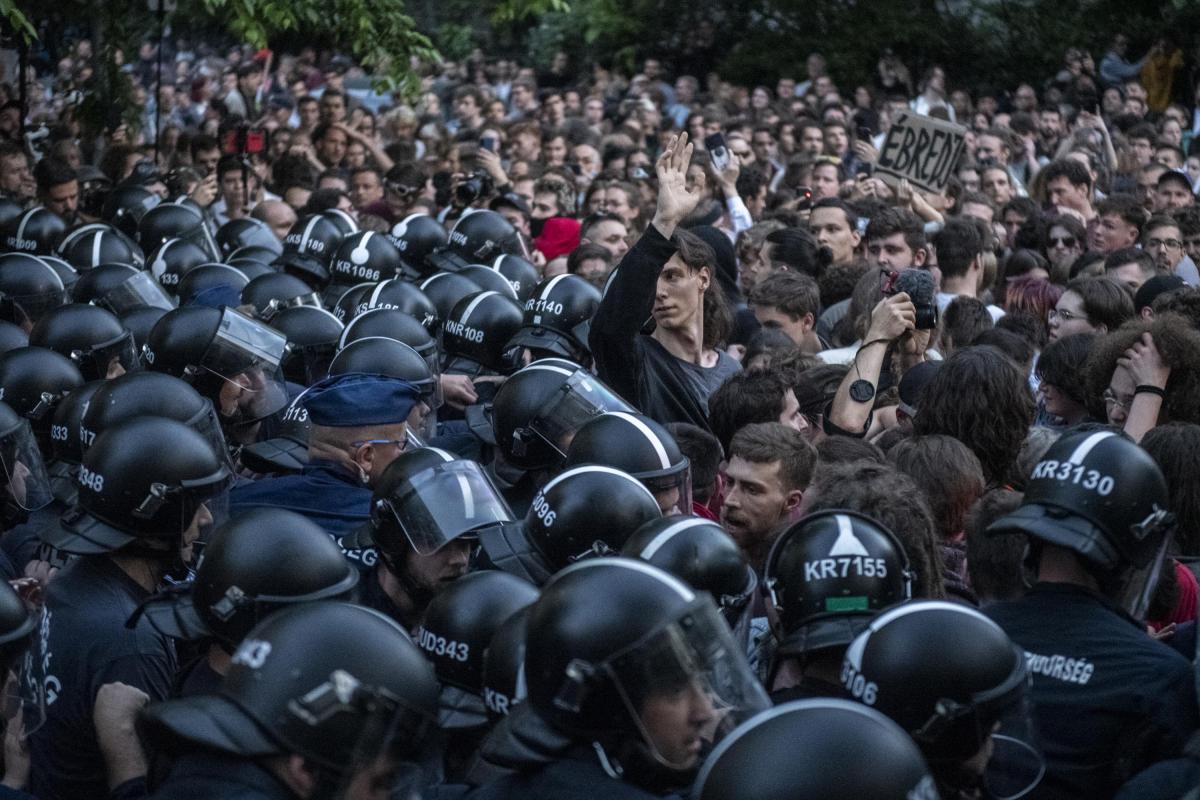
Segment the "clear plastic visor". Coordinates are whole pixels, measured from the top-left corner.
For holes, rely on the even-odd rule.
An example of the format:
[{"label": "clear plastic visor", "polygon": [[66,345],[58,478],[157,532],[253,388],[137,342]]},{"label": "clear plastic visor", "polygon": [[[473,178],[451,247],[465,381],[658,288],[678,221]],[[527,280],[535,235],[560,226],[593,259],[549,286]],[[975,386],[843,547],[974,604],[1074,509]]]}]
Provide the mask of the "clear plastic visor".
[{"label": "clear plastic visor", "polygon": [[391,514],[393,520],[404,532],[410,544],[419,555],[431,555],[453,540],[486,527],[513,521],[512,513],[498,490],[475,461],[457,460],[433,466],[418,474],[381,502],[382,508]]},{"label": "clear plastic visor", "polygon": [[673,770],[690,770],[698,767],[703,756],[722,738],[750,716],[770,706],[769,699],[731,635],[727,625],[708,596],[699,596],[679,618],[660,628],[606,662],[604,668],[616,686],[650,753],[663,765]]},{"label": "clear plastic visor", "polygon": [[594,417],[606,412],[620,411],[636,413],[634,409],[591,374],[581,369],[573,373],[540,415],[531,421],[530,428],[564,458],[574,436],[581,426]]},{"label": "clear plastic visor", "polygon": [[146,272],[139,272],[103,295],[98,304],[109,309],[118,316],[141,306],[148,306],[170,310],[175,308],[175,302],[167,292]]},{"label": "clear plastic visor", "polygon": [[30,426],[27,420],[21,420],[18,425],[0,435],[0,467],[9,499],[23,510],[32,511],[45,507],[53,498],[51,482]]}]

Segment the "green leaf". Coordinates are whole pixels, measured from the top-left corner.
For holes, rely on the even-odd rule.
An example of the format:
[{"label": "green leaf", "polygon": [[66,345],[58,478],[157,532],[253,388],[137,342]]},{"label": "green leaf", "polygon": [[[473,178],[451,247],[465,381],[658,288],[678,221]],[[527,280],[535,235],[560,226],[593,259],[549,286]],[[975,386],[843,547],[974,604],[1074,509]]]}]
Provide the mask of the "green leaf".
[{"label": "green leaf", "polygon": [[38,39],[36,30],[22,11],[16,7],[14,0],[0,0],[0,18],[20,34],[26,44],[31,44]]}]

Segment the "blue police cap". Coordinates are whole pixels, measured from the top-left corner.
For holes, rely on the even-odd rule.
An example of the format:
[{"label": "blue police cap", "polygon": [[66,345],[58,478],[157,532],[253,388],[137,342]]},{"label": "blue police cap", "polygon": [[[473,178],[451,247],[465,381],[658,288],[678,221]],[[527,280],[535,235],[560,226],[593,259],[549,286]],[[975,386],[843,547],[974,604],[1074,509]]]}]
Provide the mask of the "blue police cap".
[{"label": "blue police cap", "polygon": [[240,291],[230,284],[221,284],[204,289],[197,293],[188,300],[184,305],[221,309],[225,307],[235,308],[241,304]]},{"label": "blue police cap", "polygon": [[359,427],[394,424],[405,422],[410,412],[420,400],[419,390],[415,385],[403,380],[379,374],[347,373],[328,377],[310,387],[300,398],[313,425],[325,427]]}]

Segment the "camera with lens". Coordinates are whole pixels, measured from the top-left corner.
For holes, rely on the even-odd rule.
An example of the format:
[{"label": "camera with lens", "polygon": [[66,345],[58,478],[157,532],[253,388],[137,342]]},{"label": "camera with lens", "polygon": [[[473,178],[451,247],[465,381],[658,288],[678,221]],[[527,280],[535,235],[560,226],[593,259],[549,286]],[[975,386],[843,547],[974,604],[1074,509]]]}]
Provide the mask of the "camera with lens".
[{"label": "camera with lens", "polygon": [[455,197],[458,204],[463,207],[469,206],[479,200],[492,194],[495,188],[493,179],[483,171],[476,171],[459,182],[455,187]]},{"label": "camera with lens", "polygon": [[898,270],[883,270],[881,277],[881,293],[887,297],[900,293],[906,293],[915,307],[915,329],[920,330],[934,330],[938,323],[939,311],[936,300],[936,285],[932,273],[921,269],[907,268]]}]

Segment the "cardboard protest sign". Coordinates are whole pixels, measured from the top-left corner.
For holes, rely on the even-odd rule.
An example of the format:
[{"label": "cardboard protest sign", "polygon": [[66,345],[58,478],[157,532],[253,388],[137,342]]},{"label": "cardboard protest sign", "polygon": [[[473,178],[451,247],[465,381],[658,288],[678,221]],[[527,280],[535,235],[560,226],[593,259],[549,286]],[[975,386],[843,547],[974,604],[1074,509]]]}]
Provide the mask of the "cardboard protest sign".
[{"label": "cardboard protest sign", "polygon": [[891,186],[896,187],[905,177],[914,187],[925,191],[937,193],[942,191],[964,147],[965,127],[956,124],[903,111],[893,122],[881,149],[874,173]]}]

